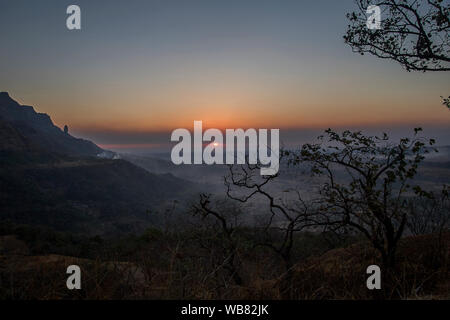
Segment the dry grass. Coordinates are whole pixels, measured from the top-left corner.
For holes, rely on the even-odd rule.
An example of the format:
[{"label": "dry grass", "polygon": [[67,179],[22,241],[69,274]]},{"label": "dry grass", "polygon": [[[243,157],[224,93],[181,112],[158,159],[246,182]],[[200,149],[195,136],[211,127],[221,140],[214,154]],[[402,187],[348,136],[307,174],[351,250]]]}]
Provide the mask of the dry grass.
[{"label": "dry grass", "polygon": [[[383,278],[383,290],[374,292],[366,288],[366,269],[368,265],[379,264],[377,253],[364,243],[355,244],[345,248],[331,250],[322,255],[311,257],[295,265],[291,270],[271,279],[263,278],[261,274],[268,274],[266,269],[269,264],[262,260],[258,263],[243,260],[242,274],[246,276],[244,285],[236,286],[220,268],[210,268],[194,256],[188,260],[188,254],[174,249],[165,254],[166,264],[160,262],[164,253],[143,254],[141,258],[134,262],[121,262],[93,260],[57,255],[29,256],[23,243],[12,237],[0,239],[0,286],[0,298],[19,299],[257,299],[363,299],[386,298],[417,299],[450,299],[450,274],[449,269],[450,233],[440,237],[433,235],[406,238],[401,241],[398,253],[397,267],[390,280],[390,285],[386,285],[387,277]],[[66,285],[66,267],[72,264],[80,265],[82,272],[82,290],[67,290]]]}]

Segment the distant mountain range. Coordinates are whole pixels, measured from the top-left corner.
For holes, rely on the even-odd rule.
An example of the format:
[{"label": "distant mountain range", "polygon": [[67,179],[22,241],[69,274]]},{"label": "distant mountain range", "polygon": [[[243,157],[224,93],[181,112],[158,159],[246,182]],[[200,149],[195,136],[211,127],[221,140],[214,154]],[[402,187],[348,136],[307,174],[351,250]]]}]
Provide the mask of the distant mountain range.
[{"label": "distant mountain range", "polygon": [[125,160],[108,158],[108,153],[90,141],[76,138],[58,128],[47,114],[38,113],[30,106],[22,106],[15,101],[5,92],[0,92],[0,222],[8,221],[12,223],[45,226],[58,230],[87,234],[112,234],[143,231],[147,227],[160,221],[158,213],[175,200],[179,201],[188,198],[195,189],[194,183],[177,178],[169,174],[159,175],[151,173]]}]

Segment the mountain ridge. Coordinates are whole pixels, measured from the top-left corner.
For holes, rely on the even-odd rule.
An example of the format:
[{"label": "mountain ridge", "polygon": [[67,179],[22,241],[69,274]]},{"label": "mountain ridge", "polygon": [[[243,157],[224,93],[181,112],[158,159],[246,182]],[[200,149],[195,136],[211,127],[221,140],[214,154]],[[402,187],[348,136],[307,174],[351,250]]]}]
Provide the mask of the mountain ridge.
[{"label": "mountain ridge", "polygon": [[37,113],[33,107],[20,105],[3,91],[0,95],[0,221],[36,226],[45,226],[60,231],[66,231],[91,235],[98,235],[141,232],[152,225],[158,224],[161,218],[158,213],[173,205],[173,201],[186,200],[193,192],[195,184],[169,174],[161,175],[152,173],[143,168],[123,159],[108,158],[104,156],[107,151],[100,148],[90,141],[76,138],[71,136],[55,126],[48,115]]},{"label": "mountain ridge", "polygon": [[30,141],[40,145],[43,148],[51,152],[68,155],[87,156],[94,156],[105,151],[90,141],[74,137],[67,133],[65,133],[53,123],[50,116],[44,113],[36,112],[32,106],[24,105],[20,105],[18,102],[11,98],[8,92],[0,92],[0,119],[12,125],[25,137]]}]

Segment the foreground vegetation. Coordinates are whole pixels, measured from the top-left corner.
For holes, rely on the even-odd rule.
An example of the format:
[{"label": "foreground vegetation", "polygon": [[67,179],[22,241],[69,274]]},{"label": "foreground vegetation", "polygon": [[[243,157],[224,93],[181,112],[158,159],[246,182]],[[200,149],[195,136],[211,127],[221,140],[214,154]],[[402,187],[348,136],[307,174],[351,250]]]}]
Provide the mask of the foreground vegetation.
[{"label": "foreground vegetation", "polygon": [[[366,267],[371,264],[381,264],[382,258],[365,240],[352,236],[338,238],[332,234],[303,232],[295,236],[296,249],[293,255],[294,265],[288,270],[284,270],[282,258],[268,248],[259,245],[253,229],[241,229],[237,231],[239,240],[235,252],[235,270],[239,277],[230,272],[227,254],[226,241],[206,229],[187,229],[176,233],[160,229],[149,229],[145,234],[117,239],[88,238],[53,232],[47,229],[26,227],[3,223],[1,227],[0,246],[0,299],[363,299],[386,298],[421,299],[450,299],[450,270],[449,265],[450,233],[406,237],[400,241],[395,278],[389,280],[394,286],[385,286],[379,291],[368,290],[366,286]],[[69,291],[66,287],[66,267],[72,264],[80,265],[82,272],[82,290]]]}]

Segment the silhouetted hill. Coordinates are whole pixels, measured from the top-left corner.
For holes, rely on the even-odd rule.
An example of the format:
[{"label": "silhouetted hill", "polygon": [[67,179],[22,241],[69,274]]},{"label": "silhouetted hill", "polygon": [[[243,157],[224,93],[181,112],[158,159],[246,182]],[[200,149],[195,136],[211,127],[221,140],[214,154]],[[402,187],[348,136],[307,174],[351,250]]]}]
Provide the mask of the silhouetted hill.
[{"label": "silhouetted hill", "polygon": [[89,234],[109,234],[142,231],[150,225],[160,223],[158,213],[175,200],[182,200],[190,195],[194,184],[175,177],[170,174],[160,175],[154,174],[124,160],[105,159],[97,156],[103,150],[90,141],[75,138],[65,133],[55,126],[48,115],[36,113],[32,107],[22,106],[10,98],[7,93],[0,93],[0,108],[1,112],[0,129],[0,220],[23,224],[48,226],[57,230]]},{"label": "silhouetted hill", "polygon": [[94,156],[102,152],[103,150],[90,141],[76,138],[68,134],[64,133],[61,129],[54,125],[50,117],[46,114],[36,112],[33,107],[29,106],[21,105],[11,98],[7,92],[0,92],[0,119],[13,126],[20,134],[31,142],[42,147],[51,152],[70,155],[75,155]]},{"label": "silhouetted hill", "polygon": [[68,159],[65,161],[4,167],[0,170],[1,174],[0,181],[1,192],[0,205],[0,218],[23,224],[49,226],[57,230],[91,234],[105,234],[143,231],[147,227],[152,224],[158,224],[159,220],[158,211],[161,210],[173,200],[179,200],[183,198],[183,192],[193,185],[169,175],[160,176],[152,174],[123,160],[85,159],[81,160],[73,159]]}]

